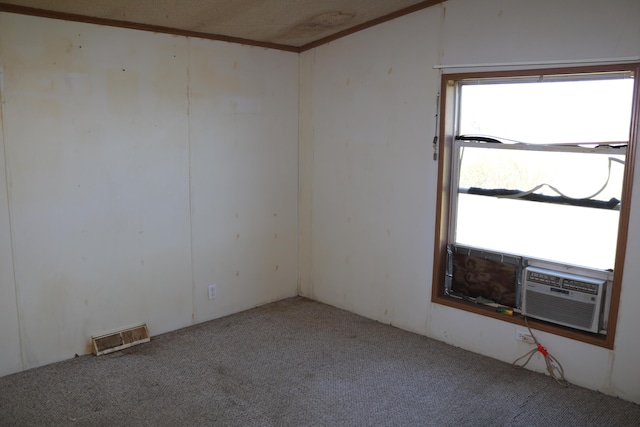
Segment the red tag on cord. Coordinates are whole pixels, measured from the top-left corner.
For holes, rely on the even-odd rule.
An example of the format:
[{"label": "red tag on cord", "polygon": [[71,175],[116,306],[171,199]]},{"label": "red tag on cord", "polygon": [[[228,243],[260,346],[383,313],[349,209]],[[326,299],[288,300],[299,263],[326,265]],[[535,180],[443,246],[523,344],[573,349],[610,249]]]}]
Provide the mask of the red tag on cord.
[{"label": "red tag on cord", "polygon": [[538,344],[537,348],[539,352],[540,352],[546,357],[548,354],[547,350],[540,344]]}]

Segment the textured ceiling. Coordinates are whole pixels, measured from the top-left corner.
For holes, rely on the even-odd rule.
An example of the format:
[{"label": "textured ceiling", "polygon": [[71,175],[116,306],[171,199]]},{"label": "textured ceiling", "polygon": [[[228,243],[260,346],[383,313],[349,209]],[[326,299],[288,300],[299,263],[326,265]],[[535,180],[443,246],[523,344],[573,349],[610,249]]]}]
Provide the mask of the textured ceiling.
[{"label": "textured ceiling", "polygon": [[404,0],[0,0],[0,11],[13,12],[152,30],[176,30],[167,32],[207,36],[222,39],[251,41],[264,45],[272,44],[276,47],[297,49],[324,42],[348,32],[444,1]]}]

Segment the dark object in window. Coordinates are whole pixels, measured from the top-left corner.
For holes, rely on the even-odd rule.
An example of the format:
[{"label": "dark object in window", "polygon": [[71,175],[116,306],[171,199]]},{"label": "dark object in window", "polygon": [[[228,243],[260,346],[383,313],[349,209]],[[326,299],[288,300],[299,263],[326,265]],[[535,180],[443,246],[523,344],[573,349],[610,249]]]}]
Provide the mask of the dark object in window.
[{"label": "dark object in window", "polygon": [[451,291],[472,298],[480,297],[508,307],[516,307],[516,285],[517,265],[499,262],[474,256],[454,253],[453,258],[453,270]]},{"label": "dark object in window", "polygon": [[497,189],[488,189],[472,187],[467,190],[468,194],[502,197],[508,196],[514,198],[518,198],[523,200],[561,204],[584,207],[604,209],[615,209],[621,203],[617,198],[611,198],[607,201],[603,200],[589,199],[573,199],[561,196],[549,196],[535,193],[529,194],[524,194],[525,192],[521,190]]}]

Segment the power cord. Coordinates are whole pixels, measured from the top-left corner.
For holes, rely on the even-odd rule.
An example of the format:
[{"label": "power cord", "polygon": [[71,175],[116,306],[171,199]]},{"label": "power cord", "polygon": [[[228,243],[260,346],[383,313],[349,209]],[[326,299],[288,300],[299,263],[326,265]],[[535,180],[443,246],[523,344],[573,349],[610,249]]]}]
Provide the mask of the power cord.
[{"label": "power cord", "polygon": [[[553,356],[540,344],[533,334],[525,315],[524,319],[530,335],[536,347],[514,361],[512,365],[516,368],[524,368],[529,362],[535,353],[539,351],[543,355],[548,373],[552,378],[562,386],[568,386],[569,382],[564,378],[564,370],[560,362]],[[526,358],[525,362],[521,364],[518,363]]]}]

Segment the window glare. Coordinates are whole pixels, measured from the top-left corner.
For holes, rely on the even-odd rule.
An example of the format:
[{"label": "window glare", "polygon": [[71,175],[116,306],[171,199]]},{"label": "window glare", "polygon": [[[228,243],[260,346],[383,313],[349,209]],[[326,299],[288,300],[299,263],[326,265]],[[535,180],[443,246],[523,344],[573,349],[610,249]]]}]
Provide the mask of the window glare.
[{"label": "window glare", "polygon": [[459,133],[463,135],[476,134],[487,135],[522,142],[543,144],[587,142],[619,142],[628,140],[629,134],[633,88],[633,79],[563,81],[530,83],[505,83],[473,85],[464,83],[461,88],[461,95]]},{"label": "window glare", "polygon": [[[458,194],[455,242],[460,245],[485,248],[508,253],[601,269],[614,269],[619,211],[467,194]],[[504,189],[527,191],[546,183],[535,193],[551,196],[563,195],[574,198],[592,197],[597,200],[621,199],[624,168],[624,157],[609,154],[519,150],[480,147],[464,147],[460,157],[459,188]]]},{"label": "window glare", "polygon": [[612,197],[621,200],[624,169],[625,156],[606,154],[508,150],[494,149],[481,147],[466,147],[461,150],[459,165],[459,187],[464,188],[475,187],[493,189],[499,188],[526,191],[540,185],[546,185],[538,190],[537,193],[555,196],[561,195],[551,190],[551,186],[567,197],[576,198],[590,197],[597,193],[596,200],[607,200]]},{"label": "window glare", "polygon": [[459,194],[456,243],[463,246],[477,247],[529,257],[599,269],[614,269],[619,217],[619,211],[571,206],[464,194]]}]

